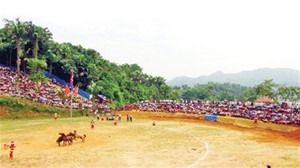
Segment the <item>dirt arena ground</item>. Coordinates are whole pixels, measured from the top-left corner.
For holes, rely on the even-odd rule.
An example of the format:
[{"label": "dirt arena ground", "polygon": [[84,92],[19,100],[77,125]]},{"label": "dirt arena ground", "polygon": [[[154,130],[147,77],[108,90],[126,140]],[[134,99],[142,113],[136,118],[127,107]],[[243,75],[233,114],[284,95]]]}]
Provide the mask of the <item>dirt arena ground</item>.
[{"label": "dirt arena ground", "polygon": [[[141,112],[132,112],[133,116],[133,122],[127,122],[125,117],[128,112],[120,112],[122,115],[122,120],[115,127],[112,121],[98,121],[94,118],[90,117],[72,118],[60,118],[56,121],[52,119],[39,119],[1,120],[0,131],[1,129],[1,153],[0,160],[1,168],[8,167],[46,167],[50,168],[67,167],[103,167],[122,168],[129,167],[133,168],[144,167],[148,168],[183,167],[195,168],[200,167],[267,167],[268,164],[274,167],[300,167],[300,131],[299,127],[272,124],[260,122],[256,124],[249,120],[239,119],[224,117],[219,118],[219,122],[211,122],[203,120],[203,116],[197,115]],[[78,140],[71,145],[60,147],[55,143],[59,132],[68,132],[73,129],[86,134],[86,142],[83,143]],[[14,152],[14,159],[9,159],[9,149],[4,149],[3,144],[8,143],[13,139],[17,147]],[[90,128],[90,122],[93,118],[96,122],[94,130]],[[156,125],[152,126],[154,120]]]}]

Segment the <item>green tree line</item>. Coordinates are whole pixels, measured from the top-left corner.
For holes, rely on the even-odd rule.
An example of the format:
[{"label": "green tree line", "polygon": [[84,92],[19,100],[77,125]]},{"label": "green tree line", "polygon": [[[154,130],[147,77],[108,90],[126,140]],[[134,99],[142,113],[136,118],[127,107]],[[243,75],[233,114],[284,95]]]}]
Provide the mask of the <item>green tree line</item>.
[{"label": "green tree line", "polygon": [[118,65],[103,58],[100,53],[92,49],[86,49],[79,45],[74,45],[70,43],[61,43],[55,42],[52,38],[52,34],[50,30],[36,25],[31,22],[23,22],[18,18],[15,20],[10,20],[4,19],[5,26],[0,29],[0,63],[11,66],[17,67],[17,72],[23,71],[29,73],[31,80],[41,82],[46,82],[43,71],[47,70],[51,76],[52,73],[68,82],[72,70],[74,73],[74,84],[78,84],[82,90],[86,90],[94,95],[98,94],[102,94],[113,100],[113,106],[121,106],[128,103],[131,103],[146,99],[160,99],[171,98],[175,99],[179,95],[173,95],[172,89],[166,83],[164,78],[157,76],[152,76],[144,73],[141,67],[136,64],[128,64]]},{"label": "green tree line", "polygon": [[277,84],[273,82],[273,79],[268,79],[261,83],[252,87],[248,87],[242,86],[238,84],[224,83],[219,83],[209,82],[206,84],[198,84],[192,87],[186,86],[188,85],[183,85],[179,87],[177,86],[173,87],[173,89],[179,92],[180,98],[187,100],[203,100],[224,101],[232,101],[236,100],[245,101],[250,101],[254,102],[257,98],[262,97],[268,97],[272,99],[276,103],[280,101],[290,101],[295,102],[300,100],[300,87],[294,86],[286,86]]},{"label": "green tree line", "polygon": [[299,87],[287,87],[276,84],[271,80],[267,80],[261,84],[250,88],[234,84],[227,83],[221,84],[212,82],[202,85],[196,85],[192,88],[185,85],[180,87],[172,87],[167,85],[165,79],[159,76],[153,76],[143,73],[143,69],[138,64],[126,64],[118,65],[103,58],[100,53],[93,49],[85,48],[79,45],[74,45],[70,43],[61,43],[55,42],[52,38],[53,35],[49,29],[38,26],[29,21],[23,22],[18,18],[14,20],[3,19],[4,27],[0,29],[0,63],[3,64],[17,67],[17,72],[23,71],[30,74],[31,81],[46,82],[47,80],[43,74],[44,70],[48,71],[51,76],[52,73],[68,82],[72,70],[74,73],[74,84],[78,84],[81,89],[86,90],[94,96],[101,93],[113,101],[113,106],[122,106],[129,103],[135,103],[141,100],[150,99],[154,99],[158,100],[163,99],[182,99],[189,100],[193,99],[204,100],[232,100],[236,98],[243,100],[254,100],[260,96],[268,96],[276,100],[280,99],[291,100],[299,100]]}]

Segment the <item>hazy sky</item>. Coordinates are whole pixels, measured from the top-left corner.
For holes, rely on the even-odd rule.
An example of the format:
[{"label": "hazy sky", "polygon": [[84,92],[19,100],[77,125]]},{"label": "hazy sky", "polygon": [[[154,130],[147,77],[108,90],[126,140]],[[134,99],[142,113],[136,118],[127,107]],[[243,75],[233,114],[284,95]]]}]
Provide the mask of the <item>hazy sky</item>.
[{"label": "hazy sky", "polygon": [[[94,0],[45,0],[41,1],[35,0],[0,0],[0,17],[13,20],[20,16],[21,21],[30,21],[39,26],[48,27],[53,34],[54,40],[58,42],[68,42],[97,50],[105,59],[118,64],[135,63],[143,68],[143,72],[155,76],[161,76],[168,80],[180,76],[196,77],[202,75],[208,75],[219,70],[228,73],[236,73],[241,71],[267,67],[274,68],[287,68],[300,69],[300,0],[293,0],[198,0]],[[0,23],[0,28],[3,28],[4,22]]]}]

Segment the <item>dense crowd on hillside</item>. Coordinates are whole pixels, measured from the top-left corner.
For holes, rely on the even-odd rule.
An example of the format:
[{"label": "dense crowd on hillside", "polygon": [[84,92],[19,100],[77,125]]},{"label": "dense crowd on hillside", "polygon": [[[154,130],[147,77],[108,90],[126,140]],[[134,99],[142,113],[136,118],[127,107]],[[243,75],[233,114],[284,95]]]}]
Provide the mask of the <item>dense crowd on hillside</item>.
[{"label": "dense crowd on hillside", "polygon": [[232,102],[222,102],[196,101],[196,100],[188,102],[183,100],[179,102],[174,100],[164,100],[158,101],[154,100],[150,101],[146,100],[141,102],[137,104],[130,104],[120,109],[121,110],[131,110],[150,111],[157,112],[155,111],[169,112],[173,113],[178,112],[196,114],[207,114],[224,116],[228,116],[245,118],[257,121],[258,120],[265,122],[271,122],[281,124],[289,124],[300,125],[300,108],[293,104],[288,105],[287,103],[278,104],[264,103],[242,102],[238,101]]},{"label": "dense crowd on hillside", "polygon": [[[177,112],[197,114],[208,114],[225,116],[240,117],[255,120],[260,120],[266,122],[270,122],[284,124],[291,124],[300,125],[300,106],[296,106],[292,104],[283,103],[279,105],[277,104],[265,103],[241,102],[237,101],[233,102],[208,102],[195,100],[188,102],[185,100],[178,101],[174,100],[163,100],[157,101],[155,100],[142,101],[136,104],[130,104],[118,109],[121,110],[129,110],[152,111],[170,112],[173,113]],[[56,107],[65,108],[86,109],[92,110],[92,101],[76,95],[72,101],[72,107],[71,104],[71,100],[66,99],[58,95],[63,95],[65,87],[50,79],[46,84],[39,84],[30,80],[28,74],[21,72],[18,75],[15,70],[4,66],[0,66],[0,95],[7,94],[11,96],[18,97],[42,103]],[[107,109],[109,108],[107,104],[96,102],[97,109]]]},{"label": "dense crowd on hillside", "polygon": [[[71,100],[65,99],[58,95],[63,95],[64,91],[64,86],[62,86],[55,81],[51,80],[44,84],[39,84],[30,80],[28,74],[21,72],[18,74],[15,70],[10,68],[11,67],[0,66],[0,94],[7,94],[14,97],[18,97],[30,100],[36,102],[42,103],[56,107],[67,108],[71,108]],[[85,99],[80,96],[75,96],[72,100],[72,108],[80,109],[91,108],[92,106],[92,101]]]}]

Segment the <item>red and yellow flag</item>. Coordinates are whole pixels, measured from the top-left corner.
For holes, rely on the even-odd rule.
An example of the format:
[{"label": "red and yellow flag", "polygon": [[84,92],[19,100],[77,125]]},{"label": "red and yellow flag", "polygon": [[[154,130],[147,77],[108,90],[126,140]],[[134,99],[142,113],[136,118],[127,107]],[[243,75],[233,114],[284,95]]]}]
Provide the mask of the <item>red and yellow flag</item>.
[{"label": "red and yellow flag", "polygon": [[78,93],[79,87],[80,86],[76,85],[73,90],[73,95],[75,95],[75,97]]},{"label": "red and yellow flag", "polygon": [[64,96],[66,97],[71,91],[67,83],[65,86]]}]

